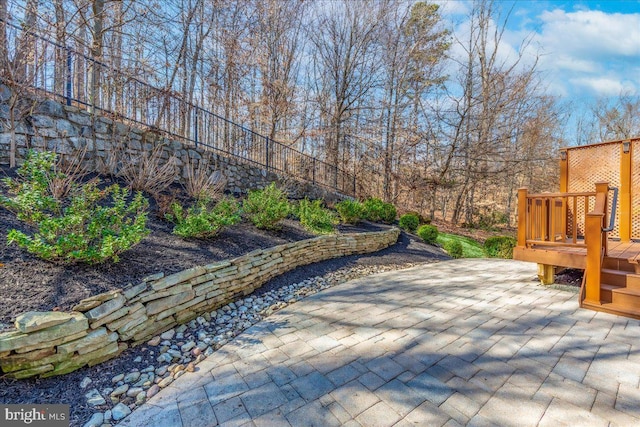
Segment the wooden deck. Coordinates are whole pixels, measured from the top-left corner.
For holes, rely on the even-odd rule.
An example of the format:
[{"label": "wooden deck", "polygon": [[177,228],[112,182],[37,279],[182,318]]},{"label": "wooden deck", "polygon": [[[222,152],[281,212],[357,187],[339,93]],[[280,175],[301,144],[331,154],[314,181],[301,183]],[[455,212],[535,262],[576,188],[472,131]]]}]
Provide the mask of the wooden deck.
[{"label": "wooden deck", "polygon": [[[576,246],[555,246],[551,247],[544,245],[532,245],[526,248],[520,248],[516,247],[514,250],[514,259],[542,264],[581,269],[586,269],[587,250],[583,239],[578,239]],[[626,261],[640,257],[640,242],[631,241],[629,242],[622,242],[618,240],[608,240],[608,249],[606,257],[612,260]]]}]

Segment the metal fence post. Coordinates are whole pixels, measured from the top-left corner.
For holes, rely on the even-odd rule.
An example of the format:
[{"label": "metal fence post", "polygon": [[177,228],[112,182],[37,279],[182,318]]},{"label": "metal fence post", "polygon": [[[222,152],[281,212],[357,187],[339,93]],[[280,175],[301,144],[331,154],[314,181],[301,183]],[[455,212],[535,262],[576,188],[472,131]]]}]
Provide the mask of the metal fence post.
[{"label": "metal fence post", "polygon": [[196,107],[195,110],[195,120],[194,118],[195,126],[194,136],[195,140],[195,146],[197,149],[198,145],[198,107]]},{"label": "metal fence post", "polygon": [[67,106],[71,106],[72,90],[72,54],[71,50],[67,47],[65,47],[67,54],[66,62],[67,67],[66,78],[66,102]]},{"label": "metal fence post", "polygon": [[269,138],[267,137],[265,137],[265,165],[267,172],[269,169],[269,163],[270,165],[269,156]]}]

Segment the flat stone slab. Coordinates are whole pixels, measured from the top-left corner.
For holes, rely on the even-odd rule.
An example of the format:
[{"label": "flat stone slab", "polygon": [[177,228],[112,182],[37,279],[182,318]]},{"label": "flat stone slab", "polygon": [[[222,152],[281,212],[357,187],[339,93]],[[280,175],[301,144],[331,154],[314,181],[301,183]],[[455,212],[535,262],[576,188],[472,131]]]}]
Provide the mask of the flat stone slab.
[{"label": "flat stone slab", "polygon": [[[278,312],[249,329],[202,362],[196,372],[183,375],[119,423],[124,426],[147,426],[151,420],[170,422],[172,426],[211,425],[382,425],[502,425],[535,426],[569,424],[591,425],[640,424],[640,345],[640,321],[578,308],[578,293],[538,285],[536,264],[496,259],[470,259],[441,262],[362,278],[320,292]],[[614,349],[631,344],[631,352],[619,352]]]}]

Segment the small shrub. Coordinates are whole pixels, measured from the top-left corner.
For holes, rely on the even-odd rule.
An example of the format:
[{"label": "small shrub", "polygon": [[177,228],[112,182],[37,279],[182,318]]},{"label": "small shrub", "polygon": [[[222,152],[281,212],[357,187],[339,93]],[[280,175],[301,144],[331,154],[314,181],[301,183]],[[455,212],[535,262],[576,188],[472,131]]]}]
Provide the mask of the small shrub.
[{"label": "small shrub", "polygon": [[509,259],[513,258],[513,248],[516,246],[517,242],[515,238],[508,236],[495,236],[487,239],[484,244],[484,250],[487,256],[497,258],[502,258]]},{"label": "small shrub", "polygon": [[250,191],[248,196],[243,203],[243,210],[248,217],[255,226],[261,229],[272,229],[277,228],[277,223],[286,217],[290,211],[290,205],[284,192],[276,187],[275,183],[271,183],[270,185],[261,190]]},{"label": "small shrub", "polygon": [[364,208],[362,203],[356,200],[352,200],[346,199],[336,204],[335,207],[343,223],[350,224],[356,224],[361,221],[364,212]]},{"label": "small shrub", "polygon": [[164,152],[162,145],[157,145],[150,151],[141,151],[133,153],[127,152],[121,147],[115,149],[115,156],[121,163],[121,168],[118,174],[128,185],[131,189],[139,191],[144,191],[155,197],[162,192],[168,189],[174,181],[178,174],[175,164],[177,158],[173,156],[167,160],[162,157]]},{"label": "small shrub", "polygon": [[235,224],[240,221],[239,206],[233,199],[222,199],[214,205],[207,199],[200,199],[186,210],[179,203],[175,202],[171,205],[171,212],[166,215],[167,219],[175,224],[173,233],[185,238],[202,238],[213,237],[220,231],[222,227]]},{"label": "small shrub", "polygon": [[226,185],[226,181],[220,172],[215,171],[210,174],[207,166],[211,161],[207,158],[198,162],[198,166],[194,166],[193,160],[185,165],[185,183],[184,188],[187,194],[194,199],[198,200],[202,199],[217,200],[222,196]]},{"label": "small shrub", "polygon": [[462,243],[458,240],[452,240],[446,244],[444,248],[447,253],[453,258],[459,259],[458,258],[463,258],[463,248]]},{"label": "small shrub", "polygon": [[327,234],[332,233],[337,222],[336,218],[332,212],[322,206],[322,200],[317,200],[311,201],[305,198],[298,203],[295,213],[303,227],[309,231],[316,234]]},{"label": "small shrub", "polygon": [[417,231],[418,236],[424,240],[425,242],[433,245],[437,242],[438,230],[436,226],[427,224],[419,227]]},{"label": "small shrub", "polygon": [[[82,185],[70,181],[68,195],[64,200],[58,200],[53,194],[49,184],[52,174],[60,174],[55,170],[56,154],[29,152],[23,166],[18,170],[19,180],[4,179],[14,197],[0,197],[0,205],[16,213],[18,219],[33,226],[37,231],[31,235],[16,229],[9,230],[7,240],[9,244],[15,243],[29,252],[43,259],[65,263],[81,262],[98,263],[108,260],[118,261],[118,255],[140,242],[150,231],[146,228],[148,201],[139,192],[129,201],[129,191],[115,184],[104,189],[99,189],[95,180]],[[61,180],[66,177],[58,176]]]},{"label": "small shrub", "polygon": [[395,219],[397,214],[396,209],[391,203],[386,203],[379,199],[375,198],[369,198],[363,202],[363,217],[370,221],[377,222],[392,223]]},{"label": "small shrub", "polygon": [[399,227],[414,234],[420,224],[420,219],[418,215],[414,213],[408,213],[401,216],[399,220]]},{"label": "small shrub", "polygon": [[424,216],[420,213],[416,211],[409,211],[405,213],[407,214],[411,214],[417,216],[419,219],[419,223],[422,224],[430,224],[431,222],[431,218],[428,218]]}]

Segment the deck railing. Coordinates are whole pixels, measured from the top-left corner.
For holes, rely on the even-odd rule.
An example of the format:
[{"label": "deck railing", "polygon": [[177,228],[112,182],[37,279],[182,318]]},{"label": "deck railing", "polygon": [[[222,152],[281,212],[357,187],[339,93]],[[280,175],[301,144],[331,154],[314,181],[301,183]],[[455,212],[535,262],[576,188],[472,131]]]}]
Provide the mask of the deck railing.
[{"label": "deck railing", "polygon": [[543,247],[573,247],[586,249],[586,262],[584,288],[580,298],[584,295],[584,301],[593,304],[600,304],[600,279],[603,259],[607,252],[607,233],[613,228],[613,224],[608,222],[608,217],[616,215],[615,209],[616,203],[612,204],[612,212],[608,213],[608,194],[610,190],[608,183],[598,182],[595,186],[595,192],[529,194],[526,188],[518,190],[518,246],[522,248]]},{"label": "deck railing", "polygon": [[591,211],[595,204],[596,192],[554,193],[529,194],[527,189],[520,189],[518,194],[519,206],[519,223],[518,246],[525,246],[539,245],[548,246],[586,246],[584,241],[585,217],[584,213]]}]

